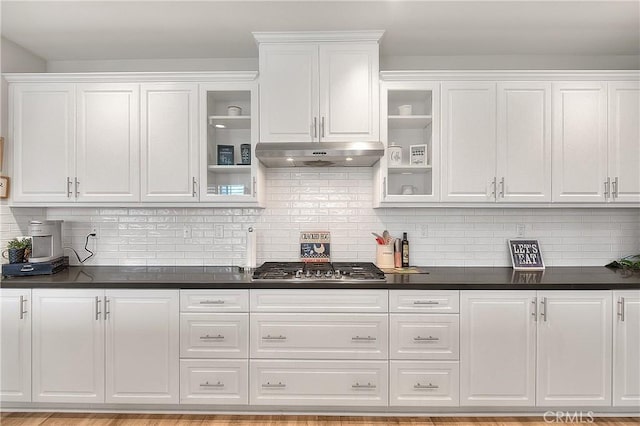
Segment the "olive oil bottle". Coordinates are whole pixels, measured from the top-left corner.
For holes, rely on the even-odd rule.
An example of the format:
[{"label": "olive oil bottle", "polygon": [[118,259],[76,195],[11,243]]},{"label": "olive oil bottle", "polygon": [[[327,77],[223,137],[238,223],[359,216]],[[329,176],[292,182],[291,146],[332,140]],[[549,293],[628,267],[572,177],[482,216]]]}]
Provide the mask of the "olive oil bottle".
[{"label": "olive oil bottle", "polygon": [[409,267],[409,242],[407,238],[407,233],[405,232],[403,233],[402,246],[402,267],[404,268]]}]

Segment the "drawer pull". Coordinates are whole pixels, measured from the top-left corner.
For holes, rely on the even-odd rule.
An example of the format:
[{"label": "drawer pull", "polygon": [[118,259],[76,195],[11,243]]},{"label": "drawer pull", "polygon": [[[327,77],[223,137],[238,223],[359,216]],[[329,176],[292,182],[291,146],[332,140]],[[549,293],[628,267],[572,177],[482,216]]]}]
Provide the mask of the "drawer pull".
[{"label": "drawer pull", "polygon": [[200,340],[223,340],[225,337],[222,335],[218,334],[217,336],[209,336],[211,335],[200,336]]},{"label": "drawer pull", "polygon": [[223,300],[203,300],[199,302],[199,304],[204,305],[221,305],[225,303],[225,301]]},{"label": "drawer pull", "polygon": [[281,335],[275,336],[268,335],[261,338],[264,340],[285,340],[287,339],[286,336]]},{"label": "drawer pull", "polygon": [[438,385],[434,385],[431,383],[430,383],[427,385],[421,384],[418,382],[414,387],[415,390],[432,390],[439,389],[439,387]]},{"label": "drawer pull", "polygon": [[201,383],[200,386],[201,387],[214,388],[223,388],[225,385],[219,381],[216,383],[209,383],[207,380],[205,383]]},{"label": "drawer pull", "polygon": [[415,305],[439,305],[440,303],[439,301],[427,300],[417,300],[412,303]]},{"label": "drawer pull", "polygon": [[352,384],[352,389],[376,389],[377,386],[374,384],[369,383],[365,384],[361,384],[357,382],[353,385]]},{"label": "drawer pull", "polygon": [[351,338],[352,341],[376,341],[377,339],[376,337],[370,336],[363,337],[359,336],[356,336]]},{"label": "drawer pull", "polygon": [[440,340],[438,337],[434,337],[432,336],[424,337],[418,336],[413,339],[416,342],[428,342],[426,343],[436,342]]},{"label": "drawer pull", "polygon": [[274,383],[267,382],[266,384],[261,384],[262,388],[275,389],[282,389],[286,388],[286,384],[280,383],[282,382]]}]

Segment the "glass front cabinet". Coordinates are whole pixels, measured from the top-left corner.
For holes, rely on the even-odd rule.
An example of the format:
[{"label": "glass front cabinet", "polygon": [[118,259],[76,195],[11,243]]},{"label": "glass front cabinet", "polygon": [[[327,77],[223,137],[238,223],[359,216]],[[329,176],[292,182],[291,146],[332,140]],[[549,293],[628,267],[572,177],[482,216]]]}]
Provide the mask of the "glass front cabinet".
[{"label": "glass front cabinet", "polygon": [[384,75],[380,86],[381,124],[381,138],[385,148],[385,154],[377,167],[377,179],[380,190],[375,205],[379,206],[431,202],[438,201],[439,177],[439,83],[427,81],[392,81],[384,80]]},{"label": "glass front cabinet", "polygon": [[255,80],[244,82],[230,82],[200,84],[201,136],[200,201],[243,205],[264,206],[264,169],[255,156],[255,147],[258,135],[258,109],[257,84]]}]

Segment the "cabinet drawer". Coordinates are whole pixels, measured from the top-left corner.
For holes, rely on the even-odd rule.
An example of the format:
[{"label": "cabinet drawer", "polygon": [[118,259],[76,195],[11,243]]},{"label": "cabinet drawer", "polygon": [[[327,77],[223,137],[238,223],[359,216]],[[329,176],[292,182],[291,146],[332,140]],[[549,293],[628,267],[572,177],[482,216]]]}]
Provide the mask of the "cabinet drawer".
[{"label": "cabinet drawer", "polygon": [[390,312],[399,313],[425,312],[426,313],[432,312],[437,313],[459,313],[459,291],[414,291],[392,290],[389,293],[389,306]]},{"label": "cabinet drawer", "polygon": [[250,360],[250,369],[251,390],[250,404],[255,405],[296,405],[319,406],[387,406],[388,366],[386,361],[297,361]]},{"label": "cabinet drawer", "polygon": [[401,361],[390,361],[390,406],[459,406],[459,362],[431,362]]},{"label": "cabinet drawer", "polygon": [[248,358],[248,313],[182,313],[180,319],[180,356],[184,358]]},{"label": "cabinet drawer", "polygon": [[310,290],[251,290],[250,298],[251,312],[370,312],[374,313],[379,312],[384,313],[388,312],[388,290]]},{"label": "cabinet drawer", "polygon": [[337,314],[288,314],[251,314],[251,358],[267,358],[348,359],[352,358],[363,359],[387,359],[388,316],[384,314],[361,314],[357,315]]},{"label": "cabinet drawer", "polygon": [[216,404],[227,405],[248,403],[248,360],[180,360],[180,402],[184,404]]},{"label": "cabinet drawer", "polygon": [[182,290],[180,293],[180,304],[182,312],[248,312],[248,290]]},{"label": "cabinet drawer", "polygon": [[444,314],[390,314],[390,359],[447,360],[457,360],[459,356],[459,316]]}]

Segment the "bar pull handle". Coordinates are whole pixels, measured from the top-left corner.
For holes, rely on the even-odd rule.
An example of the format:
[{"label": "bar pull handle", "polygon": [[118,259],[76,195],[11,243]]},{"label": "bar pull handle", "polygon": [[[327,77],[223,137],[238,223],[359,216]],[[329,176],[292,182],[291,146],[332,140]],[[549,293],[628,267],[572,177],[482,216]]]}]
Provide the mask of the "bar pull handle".
[{"label": "bar pull handle", "polygon": [[224,340],[225,338],[224,336],[219,334],[215,336],[211,336],[207,334],[208,335],[202,336],[200,336],[200,340]]},{"label": "bar pull handle", "polygon": [[505,195],[505,179],[506,178],[502,177],[500,183],[500,193],[498,194],[501,196],[499,197],[504,199]]},{"label": "bar pull handle", "polygon": [[540,315],[543,319],[544,322],[547,322],[547,298],[545,297],[543,297],[541,302],[540,302],[542,309]]},{"label": "bar pull handle", "polygon": [[110,314],[110,301],[106,296],[104,300],[105,308],[104,316],[105,320],[106,320]]},{"label": "bar pull handle", "polygon": [[490,189],[489,198],[495,200],[496,196],[497,183],[497,179],[498,178],[494,177],[493,178],[489,185],[490,187]]},{"label": "bar pull handle", "polygon": [[266,382],[268,383],[264,383],[260,386],[263,388],[280,389],[286,388],[286,384],[281,383],[283,382],[274,383]]},{"label": "bar pull handle", "polygon": [[537,321],[537,298],[533,298],[531,302],[532,304],[532,311],[531,315],[532,315],[534,321]]},{"label": "bar pull handle", "polygon": [[95,297],[96,311],[96,320],[99,320],[100,318],[101,313],[102,313],[100,309],[101,301],[99,297],[97,296]]},{"label": "bar pull handle", "polygon": [[437,337],[430,336],[426,337],[425,337],[418,336],[413,338],[414,342],[422,343],[423,342],[429,343],[438,342],[440,339]]},{"label": "bar pull handle", "polygon": [[20,304],[19,308],[20,314],[20,319],[24,319],[25,314],[29,313],[26,311],[25,306],[27,300],[24,296],[20,296]]},{"label": "bar pull handle", "polygon": [[617,303],[618,305],[618,309],[617,314],[619,318],[620,321],[623,322],[625,321],[625,301],[624,297],[620,297]]},{"label": "bar pull handle", "polygon": [[376,337],[372,336],[356,336],[351,338],[352,341],[376,341],[377,339]]},{"label": "bar pull handle", "polygon": [[254,198],[257,197],[257,180],[255,176],[253,178],[253,196]]},{"label": "bar pull handle", "polygon": [[314,117],[313,120],[312,126],[313,136],[314,141],[318,136],[317,118],[318,117]]},{"label": "bar pull handle", "polygon": [[77,178],[74,178],[75,184],[75,198],[77,199],[79,195],[79,190],[78,188],[80,183]]},{"label": "bar pull handle", "polygon": [[386,177],[384,177],[383,180],[382,188],[383,192],[383,198],[386,198],[387,193],[386,184]]},{"label": "bar pull handle", "polygon": [[439,389],[439,386],[437,385],[433,385],[432,383],[428,383],[427,385],[422,384],[418,382],[414,387],[415,390],[432,390]]},{"label": "bar pull handle", "polygon": [[268,335],[261,338],[264,340],[285,340],[287,339],[286,336],[281,335],[275,336]]},{"label": "bar pull handle", "polygon": [[200,386],[200,387],[213,388],[224,388],[225,384],[219,381],[216,383],[209,383],[207,380],[205,383],[201,383]]},{"label": "bar pull handle", "polygon": [[372,384],[369,382],[365,384],[361,384],[358,382],[357,382],[351,386],[353,390],[354,389],[376,389],[377,386],[374,384]]},{"label": "bar pull handle", "polygon": [[440,302],[439,301],[427,300],[417,300],[412,303],[415,305],[439,305]]},{"label": "bar pull handle", "polygon": [[320,137],[323,138],[325,137],[325,116],[321,117],[321,128]]},{"label": "bar pull handle", "polygon": [[72,182],[70,178],[71,177],[67,177],[67,198],[71,198],[72,192],[71,188]]},{"label": "bar pull handle", "polygon": [[604,195],[605,199],[608,199],[610,195],[609,189],[610,185],[610,178],[607,178],[606,182],[605,180],[604,183]]},{"label": "bar pull handle", "polygon": [[225,304],[225,301],[221,299],[217,299],[219,300],[203,300],[199,302],[199,304],[204,305],[220,305]]},{"label": "bar pull handle", "polygon": [[195,177],[192,177],[192,196],[195,197],[197,196],[197,182]]},{"label": "bar pull handle", "polygon": [[614,198],[618,198],[618,177],[615,177],[612,184],[612,197]]}]

